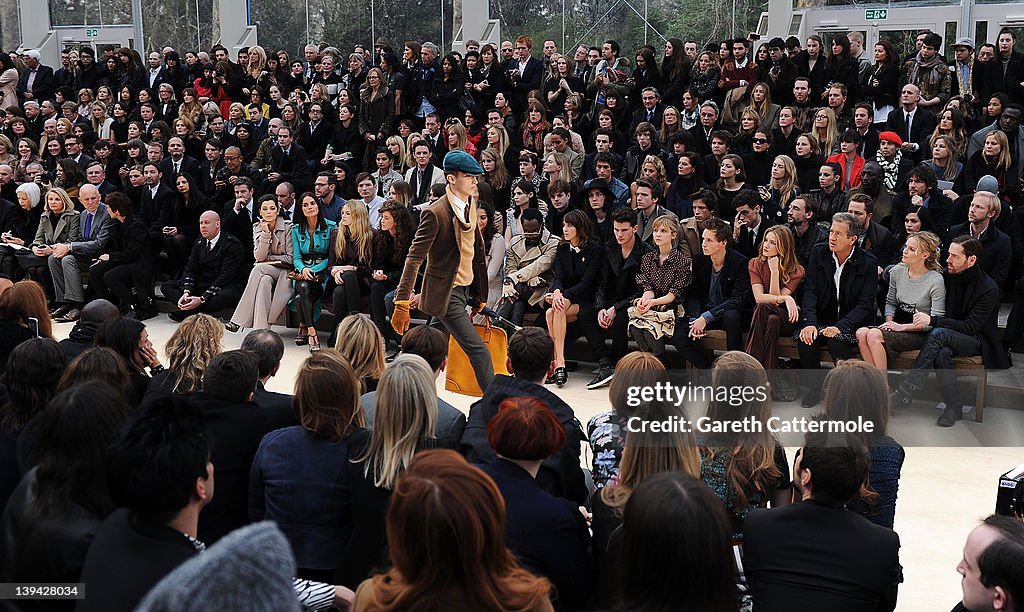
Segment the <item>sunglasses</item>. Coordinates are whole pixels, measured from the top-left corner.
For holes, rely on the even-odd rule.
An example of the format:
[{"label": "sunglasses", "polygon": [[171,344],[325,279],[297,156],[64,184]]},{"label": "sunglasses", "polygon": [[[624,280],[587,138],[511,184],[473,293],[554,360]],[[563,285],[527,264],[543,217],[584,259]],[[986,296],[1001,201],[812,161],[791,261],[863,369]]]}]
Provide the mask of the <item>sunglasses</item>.
[{"label": "sunglasses", "polygon": [[750,142],[757,144],[768,144],[769,140],[762,138],[753,138]]}]

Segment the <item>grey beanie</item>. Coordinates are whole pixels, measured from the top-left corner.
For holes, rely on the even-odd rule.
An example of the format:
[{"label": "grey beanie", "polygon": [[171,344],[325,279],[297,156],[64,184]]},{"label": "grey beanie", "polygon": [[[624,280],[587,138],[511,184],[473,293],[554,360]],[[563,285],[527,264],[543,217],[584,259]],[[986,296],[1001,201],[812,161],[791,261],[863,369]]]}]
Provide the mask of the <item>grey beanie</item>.
[{"label": "grey beanie", "polygon": [[162,579],[148,594],[137,608],[135,612],[219,612],[244,609],[249,612],[297,612],[301,609],[291,583],[296,567],[289,543],[275,523],[265,521],[236,530]]},{"label": "grey beanie", "polygon": [[998,180],[994,177],[990,175],[985,175],[978,180],[977,187],[977,191],[987,191],[994,194],[999,194],[999,187]]}]

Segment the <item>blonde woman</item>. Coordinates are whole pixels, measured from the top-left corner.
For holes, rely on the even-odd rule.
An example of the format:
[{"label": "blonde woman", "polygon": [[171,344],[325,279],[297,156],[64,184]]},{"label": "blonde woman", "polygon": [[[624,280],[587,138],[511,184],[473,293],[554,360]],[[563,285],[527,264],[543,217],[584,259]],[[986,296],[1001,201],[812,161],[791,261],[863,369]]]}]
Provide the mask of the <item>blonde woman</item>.
[{"label": "blonde woman", "polygon": [[[900,262],[889,270],[889,287],[885,308],[885,321],[880,327],[865,327],[857,330],[856,335],[862,358],[868,363],[883,371],[888,371],[888,357],[904,351],[921,350],[932,327],[913,323],[914,312],[927,312],[934,318],[945,314],[946,289],[939,262],[941,242],[937,235],[928,231],[923,231],[907,238]],[[1000,209],[999,198],[991,194],[987,194],[996,210]]]},{"label": "blonde woman", "polygon": [[392,169],[399,173],[404,173],[409,167],[410,155],[405,142],[400,136],[392,135],[387,138],[386,142],[386,146],[392,159]]},{"label": "blonde woman", "polygon": [[294,255],[292,241],[292,223],[281,216],[281,207],[275,196],[271,194],[259,198],[258,219],[253,225],[255,265],[250,273],[246,287],[230,320],[237,327],[259,329],[270,328],[284,313],[293,292],[288,274],[291,270]]},{"label": "blonde woman", "polygon": [[93,130],[99,138],[109,140],[111,136],[111,128],[114,122],[113,118],[109,117],[107,113],[107,108],[103,103],[96,102],[91,105],[91,122]]},{"label": "blonde woman", "polygon": [[168,359],[167,367],[165,371],[154,376],[147,389],[144,401],[173,394],[182,395],[190,395],[201,390],[205,370],[214,357],[223,350],[222,345],[224,326],[213,316],[202,312],[186,319],[174,330],[164,349]]},{"label": "blonde woman", "polygon": [[[509,206],[511,194],[511,179],[499,152],[493,148],[487,148],[481,154],[480,160],[484,173],[482,180],[490,185],[492,196],[492,203],[495,210],[500,211],[506,210]],[[504,219],[499,215],[496,219],[496,229],[500,235],[504,229]]]},{"label": "blonde woman", "polygon": [[570,164],[568,158],[565,154],[553,151],[545,155],[542,167],[546,181],[549,183],[555,180],[561,180],[568,184],[572,184],[572,178]]},{"label": "blonde woman", "polygon": [[785,450],[768,427],[768,421],[772,416],[767,374],[762,366],[750,355],[737,351],[728,351],[714,362],[711,374],[711,386],[717,389],[753,389],[757,395],[751,400],[742,402],[738,405],[720,397],[713,398],[708,404],[707,415],[711,422],[758,422],[757,433],[729,432],[697,435],[701,458],[701,478],[723,501],[730,519],[734,541],[742,541],[742,524],[747,514],[755,508],[776,507],[791,504],[790,471]]},{"label": "blonde woman", "polygon": [[225,128],[225,132],[234,136],[235,131],[240,123],[247,120],[244,107],[241,103],[235,102],[230,105],[228,113],[228,119]]},{"label": "blonde woman", "polygon": [[826,157],[838,151],[839,135],[837,131],[837,120],[834,112],[831,108],[823,107],[817,109],[814,114],[811,133],[814,135],[818,142],[818,146],[817,153],[826,156]]},{"label": "blonde woman", "polygon": [[92,106],[95,101],[92,90],[87,88],[81,88],[77,94],[77,100],[79,105],[78,110],[78,114],[83,117],[87,117],[90,115]]},{"label": "blonde woman", "polygon": [[382,374],[385,368],[384,340],[376,325],[369,316],[363,313],[353,313],[341,320],[336,329],[336,341],[334,346],[351,365],[362,385],[362,393],[376,391]]},{"label": "blonde woman", "polygon": [[54,247],[59,244],[81,241],[80,217],[68,193],[59,187],[53,187],[44,195],[45,208],[39,220],[39,224],[29,251],[19,251],[18,256],[19,262],[25,273],[50,291],[52,280],[48,265],[49,257],[54,251]]},{"label": "blonde woman", "polygon": [[787,155],[777,155],[771,164],[770,181],[768,186],[759,188],[759,194],[764,202],[762,208],[763,214],[776,224],[786,223],[789,204],[802,192],[797,185],[796,165],[792,158]]},{"label": "blonde woman", "polygon": [[448,149],[452,151],[457,150],[465,151],[474,157],[478,157],[476,148],[468,139],[468,135],[464,126],[456,119],[450,119],[446,128],[446,133]]},{"label": "blonde woman", "polygon": [[[662,191],[660,200],[664,202],[668,194],[669,182],[667,181],[666,170],[663,162],[659,157],[652,155],[647,155],[645,158],[641,167],[640,178],[645,177],[654,181],[662,187]],[[638,185],[637,181],[633,181],[630,185],[631,208],[636,209],[636,192]]]},{"label": "blonde woman", "polygon": [[335,286],[333,293],[333,312],[339,320],[351,313],[360,311],[360,302],[362,298],[369,295],[370,288],[371,268],[373,260],[373,231],[370,224],[368,210],[363,200],[350,200],[343,204],[339,225],[332,235],[331,242],[332,246],[328,270]]},{"label": "blonde woman", "polygon": [[759,119],[759,129],[770,133],[773,130],[779,128],[779,117],[781,106],[772,102],[770,89],[766,82],[760,82],[753,85],[750,94],[750,102],[746,109],[754,111],[757,115]]},{"label": "blonde woman", "polygon": [[[799,318],[799,307],[794,296],[806,273],[796,256],[795,239],[792,231],[786,225],[775,225],[767,230],[762,240],[759,255],[749,260],[748,267],[755,306],[745,351],[759,362],[770,373],[778,369],[778,341],[780,337],[791,335]],[[792,394],[787,401],[795,399],[796,390],[788,381],[782,382],[776,376],[772,392]]]}]

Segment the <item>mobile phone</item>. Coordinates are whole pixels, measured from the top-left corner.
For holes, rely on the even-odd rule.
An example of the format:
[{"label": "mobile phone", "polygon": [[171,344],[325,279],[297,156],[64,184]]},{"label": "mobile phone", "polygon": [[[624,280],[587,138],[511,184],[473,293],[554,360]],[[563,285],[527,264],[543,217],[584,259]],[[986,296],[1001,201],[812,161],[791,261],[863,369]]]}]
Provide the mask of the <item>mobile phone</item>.
[{"label": "mobile phone", "polygon": [[33,332],[36,338],[40,338],[39,329],[39,319],[35,317],[28,317],[27,321],[29,329]]}]

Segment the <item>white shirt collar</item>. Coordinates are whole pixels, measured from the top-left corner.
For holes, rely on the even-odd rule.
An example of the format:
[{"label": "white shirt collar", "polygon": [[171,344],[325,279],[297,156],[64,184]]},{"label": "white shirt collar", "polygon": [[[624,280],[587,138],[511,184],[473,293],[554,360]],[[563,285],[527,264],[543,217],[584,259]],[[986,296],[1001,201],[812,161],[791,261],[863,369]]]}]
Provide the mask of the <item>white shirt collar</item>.
[{"label": "white shirt collar", "polygon": [[207,242],[209,242],[210,249],[211,251],[215,248],[219,241],[220,235],[219,231],[218,234]]}]

